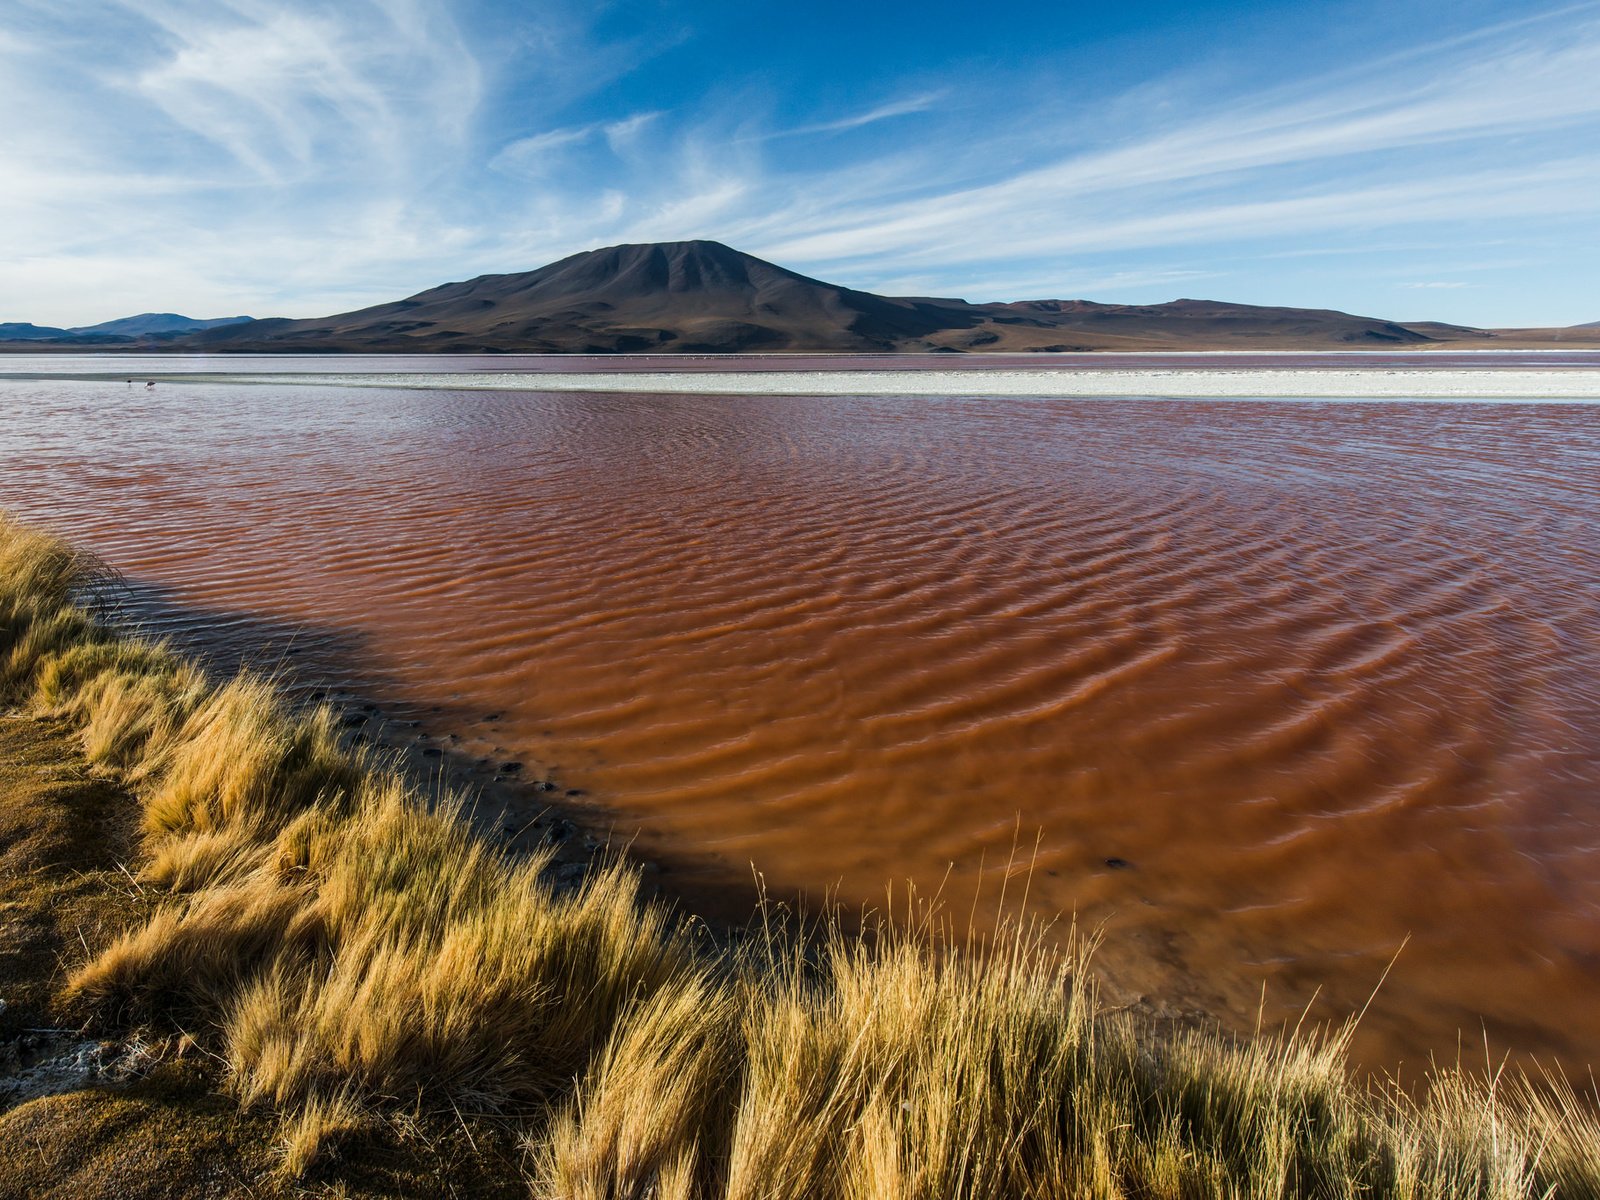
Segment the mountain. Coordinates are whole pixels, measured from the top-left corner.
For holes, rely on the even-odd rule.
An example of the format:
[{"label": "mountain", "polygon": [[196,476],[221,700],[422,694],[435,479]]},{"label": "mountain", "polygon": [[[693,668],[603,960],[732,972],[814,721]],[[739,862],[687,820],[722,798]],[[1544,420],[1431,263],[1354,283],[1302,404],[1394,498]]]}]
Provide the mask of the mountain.
[{"label": "mountain", "polygon": [[264,321],[203,334],[196,342],[212,348],[451,351],[582,352],[788,350],[887,351],[949,329],[976,325],[982,317],[961,301],[886,298],[815,280],[711,241],[626,245],[576,254],[531,272],[485,276],[437,287],[400,301],[321,319]]},{"label": "mountain", "polygon": [[194,320],[175,314],[146,314],[69,331],[22,324],[0,325],[0,340],[17,349],[115,344],[126,348],[222,352],[568,353],[883,352],[1167,351],[1275,349],[1417,348],[1442,345],[1534,346],[1575,344],[1572,330],[1480,330],[1433,322],[1398,322],[1330,310],[1255,306],[1191,298],[1146,306],[1057,299],[975,304],[952,298],[880,296],[815,279],[709,240],[616,246],[579,253],[527,273],[486,275],[429,289],[405,299],[323,318]]},{"label": "mountain", "polygon": [[42,327],[24,322],[0,322],[0,340],[21,341],[47,340],[71,336],[68,330],[51,327]]},{"label": "mountain", "polygon": [[1337,348],[1428,344],[1434,337],[1393,322],[1323,310],[1268,308],[1189,299],[1153,306],[1108,305],[1069,299],[978,305],[950,298],[884,297],[820,281],[711,241],[614,246],[580,253],[530,272],[484,276],[434,288],[399,301],[320,319],[260,321],[202,332],[183,339],[185,345],[218,351],[561,352],[653,352],[1175,349],[1218,347]]},{"label": "mountain", "polygon": [[252,322],[253,318],[241,316],[211,319],[197,319],[171,313],[146,313],[89,326],[69,328],[43,327],[21,322],[0,323],[0,342],[24,342],[52,346],[105,346],[136,347],[153,342],[167,347],[184,335],[211,329]]},{"label": "mountain", "polygon": [[94,334],[133,337],[186,333],[250,322],[253,318],[242,316],[207,319],[196,319],[173,313],[145,313],[85,327],[76,327],[67,332],[76,335]]},{"label": "mountain", "polygon": [[131,342],[130,338],[105,333],[83,332],[53,327],[42,327],[23,322],[0,322],[0,343],[8,342],[42,346],[72,345],[81,346],[97,346],[120,345]]},{"label": "mountain", "polygon": [[991,326],[951,343],[965,349],[1065,350],[1090,349],[1179,349],[1211,346],[1243,349],[1254,345],[1287,348],[1347,348],[1421,345],[1436,339],[1404,324],[1335,311],[1246,305],[1195,299],[1181,299],[1158,305],[1118,305],[1079,300],[1026,301],[982,306]]}]

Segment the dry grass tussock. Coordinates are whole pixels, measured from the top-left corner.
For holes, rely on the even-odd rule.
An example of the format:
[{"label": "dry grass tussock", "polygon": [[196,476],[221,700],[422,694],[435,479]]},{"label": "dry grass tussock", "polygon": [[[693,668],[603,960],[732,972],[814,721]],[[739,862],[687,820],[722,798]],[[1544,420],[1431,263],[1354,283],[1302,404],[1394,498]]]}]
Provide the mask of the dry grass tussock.
[{"label": "dry grass tussock", "polygon": [[1348,1032],[1236,1041],[1213,1033],[1159,1033],[1100,1009],[1077,948],[1054,950],[1038,931],[1013,927],[981,942],[957,938],[916,907],[848,938],[827,922],[807,935],[775,928],[737,953],[712,955],[662,908],[640,902],[636,876],[621,863],[596,872],[572,895],[550,889],[539,857],[511,857],[475,834],[450,801],[429,805],[396,773],[339,742],[332,712],[292,708],[267,680],[211,681],[167,649],[108,631],[77,602],[94,566],[56,541],[0,519],[0,685],[6,701],[71,719],[92,761],[131,785],[143,804],[144,876],[169,896],[148,921],[101,951],[71,982],[110,1021],[178,1024],[216,1051],[240,1100],[284,1115],[286,1169],[307,1170],[337,1141],[385,1114],[419,1106],[514,1120],[527,1132],[529,1188],[547,1198],[1164,1197],[1600,1197],[1600,1130],[1593,1101],[1560,1082],[1441,1071],[1421,1097],[1351,1085],[1344,1065]]}]

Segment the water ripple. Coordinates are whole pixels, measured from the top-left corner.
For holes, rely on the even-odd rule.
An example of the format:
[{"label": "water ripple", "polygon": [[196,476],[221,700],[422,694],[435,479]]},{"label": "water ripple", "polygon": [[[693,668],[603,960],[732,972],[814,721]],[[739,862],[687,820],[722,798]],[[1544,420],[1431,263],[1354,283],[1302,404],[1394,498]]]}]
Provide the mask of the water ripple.
[{"label": "water ripple", "polygon": [[1269,1018],[1296,1013],[1320,988],[1320,1016],[1358,1008],[1396,947],[1413,938],[1362,1035],[1371,1058],[1452,1052],[1458,1030],[1487,1027],[1570,1063],[1600,1060],[1600,806],[1600,438],[1590,408],[1543,405],[1249,404],[958,395],[872,399],[468,390],[434,377],[429,389],[194,383],[149,391],[69,378],[0,381],[0,501],[102,552],[141,586],[142,611],[180,639],[245,652],[266,625],[294,630],[300,668],[414,704],[505,714],[491,732],[462,728],[463,746],[558,764],[650,852],[699,855],[709,875],[740,881],[752,860],[774,886],[872,900],[886,881],[911,876],[958,894],[1002,870],[1015,832],[1040,837],[1029,903],[1110,927],[1102,963],[1120,993],[1160,996],[1253,1023],[1265,985]]}]

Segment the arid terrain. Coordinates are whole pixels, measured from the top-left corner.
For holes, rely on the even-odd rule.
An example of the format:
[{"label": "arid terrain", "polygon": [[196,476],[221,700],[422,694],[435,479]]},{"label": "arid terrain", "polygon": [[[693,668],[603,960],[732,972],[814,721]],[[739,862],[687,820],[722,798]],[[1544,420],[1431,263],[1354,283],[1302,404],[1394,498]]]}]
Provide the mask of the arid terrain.
[{"label": "arid terrain", "polygon": [[955,298],[887,297],[816,280],[710,240],[616,246],[583,252],[530,272],[490,275],[446,284],[391,303],[321,318],[239,321],[183,333],[112,322],[49,339],[35,325],[0,326],[0,349],[35,351],[49,348],[229,352],[471,353],[1040,352],[1285,349],[1570,348],[1600,346],[1600,324],[1562,329],[1485,330],[1433,322],[1406,323],[1327,310],[1258,306],[1185,298],[1154,305],[1103,304],[1087,300],[1045,299],[975,304]]}]

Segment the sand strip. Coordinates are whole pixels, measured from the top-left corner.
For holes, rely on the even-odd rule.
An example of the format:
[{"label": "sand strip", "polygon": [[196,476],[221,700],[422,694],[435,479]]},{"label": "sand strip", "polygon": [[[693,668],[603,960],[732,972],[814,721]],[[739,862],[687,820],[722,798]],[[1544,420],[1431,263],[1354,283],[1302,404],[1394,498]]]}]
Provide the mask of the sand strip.
[{"label": "sand strip", "polygon": [[217,374],[167,377],[173,382],[193,382],[382,387],[413,389],[776,395],[1130,397],[1263,400],[1271,399],[1600,402],[1600,370],[1394,370],[1369,368],[1304,370],[1085,370],[901,371],[569,373],[480,372],[418,373]]}]

